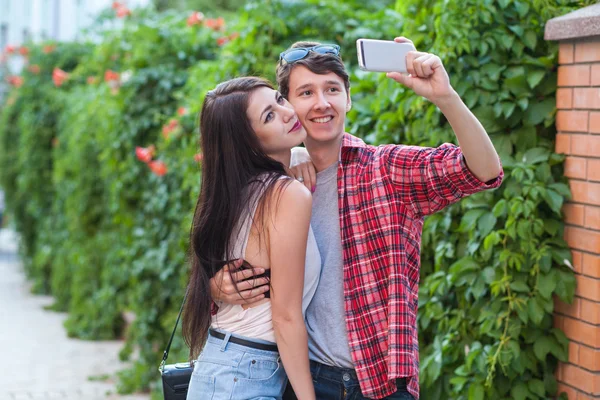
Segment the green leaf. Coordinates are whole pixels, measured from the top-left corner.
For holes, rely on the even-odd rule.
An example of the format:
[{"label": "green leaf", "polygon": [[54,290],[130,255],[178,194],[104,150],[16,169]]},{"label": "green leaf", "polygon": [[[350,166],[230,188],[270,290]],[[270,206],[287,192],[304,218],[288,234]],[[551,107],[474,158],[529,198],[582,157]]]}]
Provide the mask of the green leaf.
[{"label": "green leaf", "polygon": [[530,165],[536,164],[542,162],[548,161],[550,155],[550,151],[545,148],[537,147],[528,150],[523,157],[523,162]]},{"label": "green leaf", "polygon": [[507,204],[505,199],[502,199],[497,202],[492,211],[493,215],[497,217],[504,217],[506,214],[507,208]]},{"label": "green leaf", "polygon": [[495,281],[496,277],[496,272],[494,268],[490,267],[486,267],[482,272],[482,273],[485,283],[490,284]]},{"label": "green leaf", "polygon": [[555,273],[551,272],[547,274],[540,274],[538,278],[538,288],[540,295],[547,299],[551,298],[551,296],[557,285]]},{"label": "green leaf", "polygon": [[556,100],[553,98],[548,98],[540,102],[530,105],[525,115],[524,123],[531,125],[536,125],[540,123],[545,119],[555,110],[556,106]]},{"label": "green leaf", "polygon": [[501,127],[497,120],[497,119],[494,115],[493,107],[481,106],[473,110],[473,112],[482,124],[488,133],[493,133],[501,130]]},{"label": "green leaf", "polygon": [[491,212],[487,212],[479,218],[478,223],[479,234],[483,237],[487,236],[493,229],[497,221],[497,219]]},{"label": "green leaf", "polygon": [[547,354],[551,352],[552,348],[557,345],[556,341],[552,338],[548,336],[542,336],[534,342],[534,353],[538,360],[545,362]]},{"label": "green leaf", "polygon": [[554,183],[549,185],[548,186],[548,187],[554,190],[563,196],[569,198],[571,197],[571,193],[569,188],[566,184],[562,183]]},{"label": "green leaf", "polygon": [[514,386],[511,390],[512,399],[517,400],[526,400],[530,393],[527,387],[524,383],[518,383],[518,384]]},{"label": "green leaf", "polygon": [[504,113],[505,118],[509,118],[513,113],[516,107],[516,104],[513,102],[503,102],[502,105],[503,115]]},{"label": "green leaf", "polygon": [[560,210],[561,210],[564,199],[564,198],[554,191],[550,189],[548,189],[543,193],[543,197],[546,202],[555,213],[560,214]]},{"label": "green leaf", "polygon": [[474,383],[469,387],[468,400],[482,400],[484,399],[485,391],[483,386],[479,383]]},{"label": "green leaf", "polygon": [[527,77],[527,81],[529,85],[532,89],[536,87],[539,84],[546,74],[546,72],[544,71],[534,71],[529,73]]},{"label": "green leaf", "polygon": [[545,397],[545,389],[543,381],[542,381],[538,379],[533,379],[529,381],[528,386],[529,390],[533,393],[543,398]]},{"label": "green leaf", "polygon": [[529,5],[528,1],[515,1],[515,6],[520,17],[523,18],[528,13],[529,9]]},{"label": "green leaf", "polygon": [[[516,96],[529,95],[530,88],[527,82],[527,78],[522,75],[520,76],[515,76],[504,80],[504,87]],[[528,107],[520,107],[524,110]]]},{"label": "green leaf", "polygon": [[524,293],[529,293],[530,289],[528,285],[523,281],[515,281],[510,284],[510,288],[514,291]]},{"label": "green leaf", "polygon": [[461,220],[459,228],[459,232],[469,232],[475,229],[477,221],[482,214],[486,211],[482,209],[473,209],[466,212]]},{"label": "green leaf", "polygon": [[537,298],[533,297],[528,300],[528,312],[530,320],[535,324],[539,325],[543,319],[545,312],[543,308],[538,302]]},{"label": "green leaf", "polygon": [[556,287],[555,292],[563,302],[568,303],[572,302],[575,290],[576,282],[573,272],[569,271],[557,270],[557,276]]},{"label": "green leaf", "polygon": [[523,112],[524,111],[528,108],[529,101],[528,98],[522,98],[518,100],[517,103]]},{"label": "green leaf", "polygon": [[537,44],[537,36],[535,32],[531,30],[528,30],[523,37],[523,41],[526,46],[532,50],[535,50],[535,48]]},{"label": "green leaf", "polygon": [[523,27],[519,25],[514,25],[507,27],[518,36],[520,37],[523,35],[524,31]]}]

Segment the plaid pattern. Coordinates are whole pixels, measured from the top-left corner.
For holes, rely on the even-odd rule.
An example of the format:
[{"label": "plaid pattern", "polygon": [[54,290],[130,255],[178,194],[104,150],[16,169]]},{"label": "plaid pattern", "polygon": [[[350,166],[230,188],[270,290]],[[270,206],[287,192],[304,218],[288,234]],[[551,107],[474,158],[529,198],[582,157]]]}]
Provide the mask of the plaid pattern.
[{"label": "plaid pattern", "polygon": [[395,392],[395,378],[407,377],[409,392],[419,398],[419,358],[417,328],[417,317],[421,238],[424,216],[434,213],[465,196],[501,185],[503,173],[488,183],[480,182],[467,168],[461,149],[453,144],[444,144],[437,148],[396,145],[370,146],[352,135],[344,134],[341,152],[341,161],[338,168],[338,196],[344,263],[344,288],[346,320],[351,352],[363,395],[370,398],[383,398]]}]

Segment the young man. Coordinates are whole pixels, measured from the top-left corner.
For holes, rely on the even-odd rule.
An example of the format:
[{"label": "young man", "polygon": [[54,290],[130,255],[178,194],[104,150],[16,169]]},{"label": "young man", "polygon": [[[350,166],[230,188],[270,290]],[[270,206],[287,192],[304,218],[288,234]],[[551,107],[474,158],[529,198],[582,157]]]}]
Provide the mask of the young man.
[{"label": "young man", "polygon": [[[419,367],[417,316],[420,251],[423,218],[468,195],[500,185],[503,175],[499,158],[484,128],[451,87],[448,76],[439,58],[431,53],[412,52],[406,56],[409,75],[388,72],[387,76],[431,101],[442,111],[452,127],[460,145],[445,144],[437,148],[396,145],[369,146],[359,139],[345,132],[345,117],[351,106],[348,75],[339,56],[339,46],[300,42],[282,54],[277,70],[277,81],[281,92],[294,107],[308,134],[305,145],[317,171],[316,188],[308,176],[295,176],[302,181],[309,181],[314,193],[311,223],[321,254],[323,270],[317,291],[307,311],[306,317],[312,373],[317,399],[409,399],[419,397],[418,377]],[[220,289],[212,285],[213,298],[231,303],[259,300],[268,288],[263,279],[249,280],[247,271],[231,275],[238,283],[239,294],[226,274]],[[395,38],[396,42],[408,42],[407,38]]]}]

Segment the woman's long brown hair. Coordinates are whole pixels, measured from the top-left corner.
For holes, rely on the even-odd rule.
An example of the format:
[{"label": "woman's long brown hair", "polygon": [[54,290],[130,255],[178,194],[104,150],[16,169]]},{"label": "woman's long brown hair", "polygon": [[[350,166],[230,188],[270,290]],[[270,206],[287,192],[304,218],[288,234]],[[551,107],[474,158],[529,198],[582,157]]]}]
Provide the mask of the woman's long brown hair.
[{"label": "woman's long brown hair", "polygon": [[191,270],[187,298],[184,310],[182,327],[184,339],[190,348],[190,360],[197,358],[207,338],[211,320],[211,299],[209,281],[232,258],[231,252],[234,231],[245,207],[249,207],[248,200],[252,195],[247,189],[264,191],[264,198],[269,198],[269,193],[277,187],[278,192],[282,185],[276,185],[280,177],[286,174],[284,166],[264,153],[246,113],[252,92],[261,87],[274,88],[267,80],[255,77],[243,77],[224,82],[208,93],[203,104],[200,121],[200,141],[203,154],[201,190],[196,206],[190,234],[190,254]]}]

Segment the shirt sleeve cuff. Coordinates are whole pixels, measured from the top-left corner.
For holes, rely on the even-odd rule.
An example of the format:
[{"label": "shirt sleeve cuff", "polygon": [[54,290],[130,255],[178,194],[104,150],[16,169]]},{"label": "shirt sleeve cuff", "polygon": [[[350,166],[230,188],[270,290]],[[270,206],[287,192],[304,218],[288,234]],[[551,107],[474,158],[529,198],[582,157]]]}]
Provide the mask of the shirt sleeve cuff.
[{"label": "shirt sleeve cuff", "polygon": [[[453,157],[446,158],[444,167],[448,176],[452,177],[451,180],[456,188],[465,195],[473,194],[480,191],[499,187],[502,182],[504,176],[504,172],[502,168],[498,176],[486,182],[482,181],[474,175],[468,167],[465,160],[464,155],[458,147],[457,150]],[[499,160],[500,166],[502,162]]]}]

